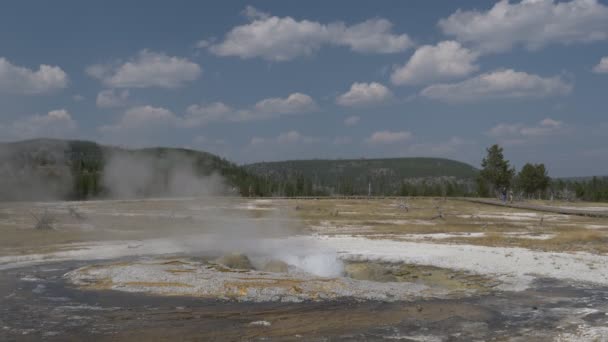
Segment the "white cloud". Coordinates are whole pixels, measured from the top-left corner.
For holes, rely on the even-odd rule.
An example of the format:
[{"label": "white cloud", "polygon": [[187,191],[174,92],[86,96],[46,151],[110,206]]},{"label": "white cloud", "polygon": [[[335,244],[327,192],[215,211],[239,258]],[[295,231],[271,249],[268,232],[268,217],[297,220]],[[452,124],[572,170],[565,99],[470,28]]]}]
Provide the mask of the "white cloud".
[{"label": "white cloud", "polygon": [[358,116],[350,116],[344,120],[344,124],[347,126],[354,126],[358,124],[360,120],[360,117]]},{"label": "white cloud", "polygon": [[211,38],[207,39],[204,39],[197,42],[196,41],[195,47],[200,49],[204,49],[210,47],[215,42],[215,38]]},{"label": "white cloud", "polygon": [[[413,42],[406,34],[396,35],[391,33],[392,23],[386,19],[377,18],[367,20],[361,23],[350,26],[345,26],[342,24],[337,24],[337,29],[333,32],[334,36],[332,44],[348,46],[354,51],[362,53],[392,53],[401,52],[412,46]],[[330,25],[330,32],[334,26]]]},{"label": "white cloud", "polygon": [[77,102],[81,102],[85,100],[86,99],[83,95],[79,94],[76,94],[72,96],[73,101]]},{"label": "white cloud", "polygon": [[504,145],[518,145],[526,143],[531,139],[536,139],[563,133],[567,126],[562,122],[550,118],[546,118],[534,125],[528,125],[521,123],[515,123],[511,124],[507,123],[501,123],[493,127],[485,133],[486,135],[495,139]]},{"label": "white cloud", "polygon": [[146,105],[144,106],[138,106],[127,109],[116,123],[99,127],[98,129],[101,141],[112,144],[126,144],[130,146],[171,146],[174,142],[174,135],[169,133],[180,127],[182,119],[171,111],[165,108]]},{"label": "white cloud", "polygon": [[417,49],[406,64],[394,70],[391,76],[392,83],[397,85],[410,84],[419,84],[452,79],[466,76],[480,68],[474,63],[479,55],[461,46],[458,42],[452,41],[444,41],[439,43],[435,46],[429,45],[422,46]]},{"label": "white cloud", "polygon": [[373,133],[370,137],[365,140],[369,144],[390,144],[401,143],[410,140],[413,136],[411,132],[405,131],[394,131],[396,132],[388,131],[378,131]]},{"label": "white cloud", "polygon": [[266,139],[259,137],[252,137],[251,142],[250,140],[250,145],[258,145],[263,144],[266,140]]},{"label": "white cloud", "polygon": [[215,102],[210,104],[192,105],[188,107],[186,111],[187,113],[184,119],[184,126],[191,127],[202,126],[212,122],[231,121],[231,118],[235,117],[235,113],[233,109],[227,105],[221,102]]},{"label": "white cloud", "polygon": [[184,119],[184,125],[188,127],[200,126],[214,122],[241,122],[265,120],[276,118],[287,115],[291,115],[314,111],[318,109],[316,102],[310,96],[300,93],[293,93],[285,98],[270,98],[262,100],[258,102],[250,108],[240,109],[235,109],[223,103],[219,102],[208,104],[192,105],[187,108],[187,113]]},{"label": "white cloud", "polygon": [[253,137],[250,142],[250,145],[254,146],[259,145],[266,144],[264,145],[273,144],[283,145],[288,144],[309,144],[321,142],[322,140],[321,138],[310,136],[306,136],[295,130],[280,133],[277,137],[271,138]]},{"label": "white cloud", "polygon": [[0,123],[0,134],[3,140],[17,140],[46,137],[47,138],[65,138],[70,136],[76,131],[77,125],[68,112],[64,109],[49,111],[46,115],[34,115],[6,124]]},{"label": "white cloud", "polygon": [[524,0],[520,2],[511,4],[508,0],[501,0],[490,9],[486,11],[471,10],[467,11],[458,10],[447,18],[440,20],[438,24],[445,34],[454,37],[462,43],[470,43],[482,52],[496,52],[508,50],[516,45],[521,45],[529,49],[538,49],[551,43],[569,44],[577,42],[590,42],[608,39],[608,8],[595,0],[574,0],[570,1],[540,0]]},{"label": "white cloud", "polygon": [[550,77],[544,78],[537,75],[507,69],[485,73],[458,83],[432,85],[422,90],[420,94],[425,97],[450,102],[469,102],[490,99],[496,99],[505,98],[509,99],[520,98],[537,98],[569,94],[573,86],[563,81],[560,77]]},{"label": "white cloud", "polygon": [[309,111],[313,111],[317,109],[315,101],[308,95],[300,93],[294,93],[285,98],[271,98],[262,100],[255,104],[254,108],[258,113],[279,114],[286,114],[299,113]]},{"label": "white cloud", "polygon": [[337,97],[336,103],[343,106],[358,107],[371,105],[385,102],[393,97],[392,92],[386,87],[379,83],[373,82],[371,83],[353,83],[349,91]]},{"label": "white cloud", "polygon": [[277,142],[282,143],[294,143],[298,142],[302,139],[302,135],[298,132],[293,130],[288,132],[282,133],[276,138]]},{"label": "white cloud", "polygon": [[98,93],[96,100],[96,105],[101,108],[112,108],[125,106],[127,104],[127,100],[129,96],[129,90],[117,91],[113,90],[115,89],[111,89],[109,90],[103,90]]},{"label": "white cloud", "polygon": [[398,35],[391,33],[392,25],[388,20],[379,18],[373,19],[351,26],[347,26],[341,22],[327,24],[306,20],[298,21],[291,17],[276,17],[259,11],[252,7],[247,7],[245,14],[251,21],[247,24],[235,27],[227,33],[223,41],[216,44],[209,44],[208,40],[203,41],[212,53],[221,56],[237,56],[241,58],[261,58],[272,61],[286,61],[300,56],[311,55],[325,45],[347,46],[354,51],[364,53],[391,53],[403,51],[412,45],[410,38],[405,34]]},{"label": "white cloud", "polygon": [[180,118],[167,109],[161,107],[145,106],[138,106],[129,109],[125,112],[118,123],[113,125],[108,125],[100,127],[100,131],[106,133],[114,133],[134,131],[151,128],[166,127],[174,127],[180,123]]},{"label": "white cloud", "polygon": [[467,140],[460,137],[455,136],[446,141],[442,141],[434,143],[421,143],[412,145],[408,148],[408,152],[413,155],[434,156],[451,156],[467,147],[471,147],[476,144],[472,141]]},{"label": "white cloud", "polygon": [[316,104],[307,94],[295,93],[285,98],[272,98],[260,101],[250,109],[237,110],[221,102],[215,102],[210,104],[192,105],[187,108],[185,115],[178,115],[165,108],[149,106],[139,106],[127,109],[117,123],[100,127],[99,131],[107,135],[113,134],[122,140],[135,140],[139,138],[152,138],[153,132],[159,133],[164,129],[194,128],[215,122],[241,122],[270,119],[286,115],[292,115],[304,111],[316,109]]},{"label": "white cloud", "polygon": [[608,73],[608,56],[601,58],[600,62],[593,68],[593,71],[596,73]]},{"label": "white cloud", "polygon": [[209,141],[207,137],[203,135],[198,135],[194,137],[192,141],[193,141],[193,143],[197,145],[201,145],[206,143]]},{"label": "white cloud", "polygon": [[261,11],[254,7],[249,5],[243,11],[243,15],[248,18],[252,20],[260,19],[264,20],[270,17],[270,14],[265,12]]},{"label": "white cloud", "polygon": [[67,75],[59,66],[40,65],[38,70],[33,70],[23,67],[11,64],[7,59],[0,57],[0,92],[15,94],[38,94],[49,93],[67,87],[69,80]]},{"label": "white cloud", "polygon": [[334,138],[333,143],[335,145],[347,145],[352,143],[352,138],[347,136],[339,136]]},{"label": "white cloud", "polygon": [[92,77],[101,80],[106,86],[114,88],[146,88],[150,87],[171,88],[175,88],[181,86],[186,83],[198,79],[202,72],[199,65],[184,58],[169,56],[163,53],[158,53],[147,50],[141,50],[136,57],[120,65],[104,65],[98,64],[87,67],[86,73]]}]

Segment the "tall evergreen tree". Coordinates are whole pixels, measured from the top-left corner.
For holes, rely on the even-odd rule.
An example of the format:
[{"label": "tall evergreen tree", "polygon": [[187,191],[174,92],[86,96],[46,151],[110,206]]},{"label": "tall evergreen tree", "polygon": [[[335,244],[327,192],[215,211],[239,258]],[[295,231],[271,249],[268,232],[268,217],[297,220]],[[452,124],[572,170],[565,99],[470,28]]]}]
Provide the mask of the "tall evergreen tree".
[{"label": "tall evergreen tree", "polygon": [[517,179],[518,186],[526,195],[530,196],[536,194],[540,195],[548,188],[550,181],[547,171],[544,164],[534,164],[526,163],[518,174]]},{"label": "tall evergreen tree", "polygon": [[503,148],[496,144],[487,149],[487,156],[482,161],[482,169],[479,176],[481,181],[487,182],[491,186],[491,190],[498,191],[509,188],[511,185],[512,180],[515,174],[515,170],[509,165],[509,161],[504,159]]}]

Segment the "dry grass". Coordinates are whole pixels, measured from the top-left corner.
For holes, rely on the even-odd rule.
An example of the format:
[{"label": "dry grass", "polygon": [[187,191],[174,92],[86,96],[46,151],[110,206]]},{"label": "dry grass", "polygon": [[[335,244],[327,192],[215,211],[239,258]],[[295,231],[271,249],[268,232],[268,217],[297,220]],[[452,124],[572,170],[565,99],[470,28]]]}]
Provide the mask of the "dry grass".
[{"label": "dry grass", "polygon": [[[90,202],[67,205],[63,203],[0,203],[0,255],[11,255],[54,252],[62,249],[64,245],[79,242],[97,242],[107,240],[131,240],[166,237],[181,234],[203,233],[213,227],[214,221],[201,217],[201,210],[209,206],[225,208],[214,212],[226,219],[256,220],[257,224],[266,221],[283,224],[290,233],[311,232],[310,226],[320,226],[313,230],[321,234],[394,235],[414,234],[483,232],[487,235],[482,238],[463,238],[437,241],[437,243],[465,243],[496,246],[511,246],[555,250],[588,250],[594,252],[606,250],[603,229],[584,229],[591,224],[597,227],[608,226],[608,219],[547,215],[526,210],[496,207],[455,200],[442,200],[427,198],[407,199],[409,210],[399,208],[401,199],[369,200],[341,200],[331,199],[309,200],[283,199],[266,203],[250,199],[216,200],[192,200],[184,202],[175,200]],[[56,218],[55,228],[52,232],[32,229],[36,222],[29,212],[41,213],[47,210]],[[555,238],[547,240],[522,239],[502,234],[511,232],[547,233],[556,234]],[[86,223],[93,228],[89,230],[80,228],[83,222],[69,213],[70,206],[87,216]],[[243,210],[248,206],[273,208],[277,210]],[[444,215],[444,219],[431,219],[437,215],[439,209]],[[602,206],[591,202],[590,206]],[[583,202],[576,206],[586,206]],[[198,214],[197,220],[191,219]]]},{"label": "dry grass", "polygon": [[[331,230],[329,234],[347,234],[366,235],[371,238],[375,235],[382,239],[389,235],[395,239],[404,234],[458,233],[484,233],[484,237],[459,237],[432,241],[438,243],[457,243],[490,246],[518,247],[550,251],[587,251],[597,253],[608,253],[608,231],[585,229],[585,225],[608,225],[607,219],[547,214],[526,210],[488,206],[455,200],[441,201],[430,199],[412,199],[407,202],[410,208],[409,212],[398,208],[398,200],[325,200],[300,202],[299,215],[310,224],[317,225],[323,222],[330,227],[334,226],[345,228]],[[530,239],[519,236],[514,236],[507,233],[522,233],[530,235],[551,234],[556,235],[548,239]],[[437,215],[439,205],[446,219],[430,219]],[[348,210],[348,216],[339,212]],[[366,225],[367,229],[354,229]]]}]

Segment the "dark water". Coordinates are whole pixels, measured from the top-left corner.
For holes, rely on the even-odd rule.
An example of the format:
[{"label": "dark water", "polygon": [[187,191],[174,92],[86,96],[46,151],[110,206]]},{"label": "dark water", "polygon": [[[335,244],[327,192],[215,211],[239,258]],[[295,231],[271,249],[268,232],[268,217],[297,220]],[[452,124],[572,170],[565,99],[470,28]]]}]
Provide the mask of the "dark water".
[{"label": "dark water", "polygon": [[[159,297],[110,291],[82,291],[64,283],[63,274],[77,267],[84,266],[85,262],[63,262],[10,270],[0,271],[0,341],[37,341],[41,340],[62,341],[102,340],[123,341],[175,341],[286,340],[291,341],[376,340],[399,339],[403,341],[418,341],[425,337],[430,341],[512,340],[519,341],[550,341],[561,333],[575,333],[579,326],[599,327],[608,326],[608,288],[545,280],[537,281],[533,289],[521,292],[501,292],[490,295],[461,299],[430,300],[391,303],[340,301],[317,303],[275,303],[261,304],[228,302],[179,297]],[[268,321],[270,326],[250,324],[257,321]]]}]

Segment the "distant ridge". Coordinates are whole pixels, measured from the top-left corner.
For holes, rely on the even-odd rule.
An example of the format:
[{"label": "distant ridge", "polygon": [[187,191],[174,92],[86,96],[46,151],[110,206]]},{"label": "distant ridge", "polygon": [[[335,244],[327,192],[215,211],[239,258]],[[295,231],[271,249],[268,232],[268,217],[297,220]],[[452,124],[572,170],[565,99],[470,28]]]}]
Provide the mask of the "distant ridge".
[{"label": "distant ridge", "polygon": [[[239,166],[219,156],[206,152],[180,148],[169,148],[161,147],[133,149],[102,145],[91,141],[51,139],[35,139],[0,144],[0,200],[79,200],[95,198],[140,198],[170,195],[191,195],[192,182],[184,180],[182,171],[184,163],[190,165],[195,177],[219,175],[230,193],[252,196],[366,195],[371,191],[371,195],[382,195],[459,196],[474,192],[474,181],[478,170],[472,166],[458,161],[439,158],[386,158],[382,159],[296,160],[256,163]],[[114,168],[109,167],[116,156],[130,161],[129,165],[122,164],[118,171]],[[175,173],[181,177],[178,194],[173,191]],[[111,187],[106,181],[108,174],[118,180],[119,186]],[[125,188],[131,188],[128,194],[116,194]]]},{"label": "distant ridge", "polygon": [[255,163],[244,165],[246,169],[257,175],[271,178],[280,182],[300,177],[311,180],[314,186],[332,190],[341,193],[367,194],[371,182],[372,193],[384,194],[397,193],[404,183],[435,183],[439,182],[472,183],[478,172],[476,168],[466,163],[442,158],[428,158],[416,157],[412,158],[353,159],[327,159],[295,160]]},{"label": "distant ridge", "polygon": [[[103,183],[103,176],[109,157],[117,155],[134,160],[134,165],[145,163],[145,171],[149,180],[140,184],[136,197],[162,196],[167,187],[168,175],[185,162],[192,167],[194,176],[220,175],[233,192],[246,193],[252,184],[258,182],[257,177],[249,173],[243,168],[216,155],[205,152],[179,148],[169,148],[157,147],[153,148],[131,149],[102,145],[91,141],[48,139],[33,139],[24,141],[0,143],[0,200],[36,200],[104,198],[113,195]],[[129,176],[138,181],[142,180],[135,172]],[[125,177],[126,186],[131,181]]]}]

